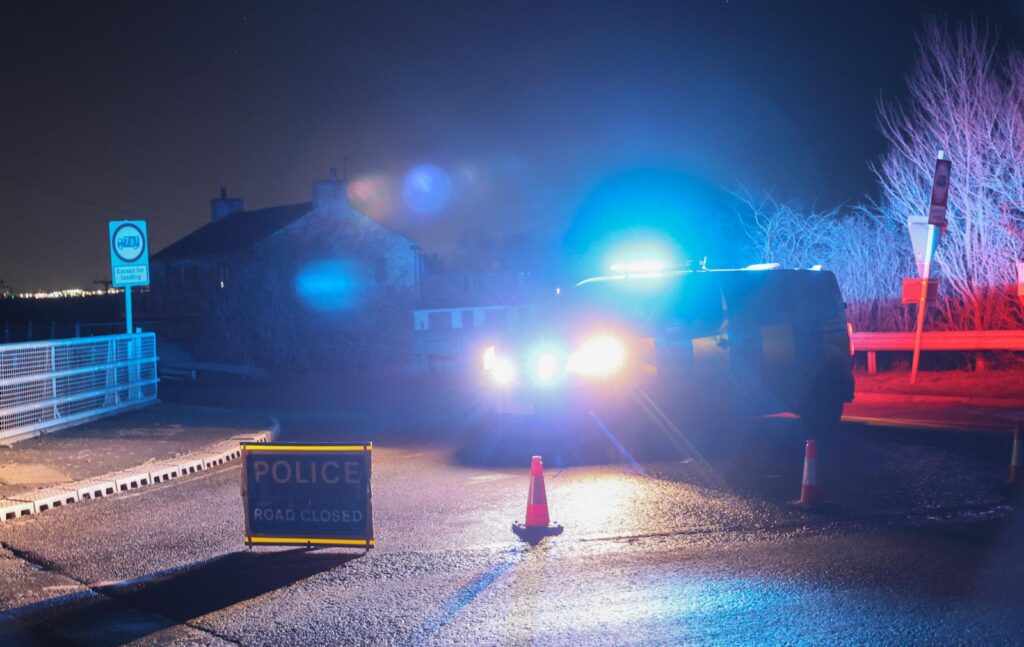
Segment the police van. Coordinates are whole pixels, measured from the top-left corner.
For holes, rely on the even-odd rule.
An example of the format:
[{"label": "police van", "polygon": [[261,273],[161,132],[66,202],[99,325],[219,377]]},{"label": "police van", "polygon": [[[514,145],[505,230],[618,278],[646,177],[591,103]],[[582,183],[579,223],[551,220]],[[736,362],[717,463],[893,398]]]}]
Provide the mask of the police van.
[{"label": "police van", "polygon": [[555,419],[561,424],[594,418],[594,411],[622,408],[643,392],[666,408],[700,413],[755,415],[794,412],[816,430],[823,431],[838,424],[845,403],[853,400],[852,347],[844,304],[835,276],[829,271],[780,269],[776,264],[726,270],[668,269],[655,263],[613,266],[612,274],[588,279],[563,292],[549,312],[535,324],[499,339],[483,350],[483,375],[496,415],[524,418]]}]

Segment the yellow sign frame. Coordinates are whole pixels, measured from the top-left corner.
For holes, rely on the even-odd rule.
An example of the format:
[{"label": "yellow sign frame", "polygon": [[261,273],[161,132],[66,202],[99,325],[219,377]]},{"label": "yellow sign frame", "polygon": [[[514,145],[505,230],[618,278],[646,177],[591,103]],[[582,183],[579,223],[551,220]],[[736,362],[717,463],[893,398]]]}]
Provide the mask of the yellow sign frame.
[{"label": "yellow sign frame", "polygon": [[[374,546],[372,515],[372,443],[328,444],[249,443],[241,443],[241,492],[245,525],[245,543],[250,549],[253,545],[328,546],[364,548],[368,550]],[[300,453],[366,453],[367,478],[366,489],[366,502],[368,537],[362,538],[292,537],[281,537],[254,535],[250,527],[248,499],[248,455],[263,453],[295,452]]]}]

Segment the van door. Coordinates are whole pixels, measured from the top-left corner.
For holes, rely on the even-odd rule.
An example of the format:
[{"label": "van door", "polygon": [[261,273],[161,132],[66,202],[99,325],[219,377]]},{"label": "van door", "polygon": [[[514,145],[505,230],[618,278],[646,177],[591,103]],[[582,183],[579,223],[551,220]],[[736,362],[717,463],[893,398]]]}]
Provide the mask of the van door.
[{"label": "van door", "polygon": [[667,299],[660,319],[661,327],[657,350],[659,374],[679,392],[697,396],[699,392],[714,391],[728,367],[728,337],[723,326],[722,295],[716,273],[694,273],[683,276],[671,299]]},{"label": "van door", "polygon": [[730,340],[730,370],[737,389],[754,410],[763,413],[784,411],[790,409],[789,394],[793,392],[792,382],[799,377],[794,372],[798,352],[798,324],[795,320],[794,301],[796,297],[786,279],[786,272],[777,270],[730,272],[728,278],[723,280],[723,293],[725,298],[726,324]]}]

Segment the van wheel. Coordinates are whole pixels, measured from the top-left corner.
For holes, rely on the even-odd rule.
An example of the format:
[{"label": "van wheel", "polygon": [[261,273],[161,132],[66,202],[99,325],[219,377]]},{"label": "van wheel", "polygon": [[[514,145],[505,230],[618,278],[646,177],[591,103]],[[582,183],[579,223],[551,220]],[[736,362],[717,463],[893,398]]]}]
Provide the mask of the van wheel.
[{"label": "van wheel", "polygon": [[807,431],[814,433],[826,434],[835,430],[838,426],[841,419],[844,406],[844,401],[838,380],[828,376],[822,376],[816,383],[809,396],[798,413]]}]

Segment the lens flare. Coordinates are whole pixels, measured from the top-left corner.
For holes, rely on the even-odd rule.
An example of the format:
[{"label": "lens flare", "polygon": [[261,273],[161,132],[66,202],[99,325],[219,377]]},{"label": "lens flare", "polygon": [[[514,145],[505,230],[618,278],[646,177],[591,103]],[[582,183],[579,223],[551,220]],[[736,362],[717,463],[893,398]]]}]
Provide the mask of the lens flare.
[{"label": "lens flare", "polygon": [[430,164],[414,166],[406,175],[402,187],[403,197],[408,207],[417,213],[429,215],[438,212],[447,206],[452,196],[452,181],[446,172],[438,166]]},{"label": "lens flare", "polygon": [[295,291],[301,303],[310,310],[321,312],[336,312],[352,308],[357,305],[359,289],[358,274],[350,264],[335,260],[321,260],[310,262],[298,270],[294,281]]},{"label": "lens flare", "polygon": [[535,373],[537,379],[542,382],[549,382],[557,377],[559,366],[559,359],[554,353],[543,353],[537,357]]},{"label": "lens flare", "polygon": [[383,218],[390,214],[392,209],[391,185],[387,178],[381,175],[365,175],[357,178],[348,183],[346,190],[348,198],[353,207],[363,213],[375,219]]},{"label": "lens flare", "polygon": [[620,371],[625,364],[626,352],[621,342],[609,335],[598,335],[586,341],[568,360],[567,371],[590,377],[608,377]]}]

